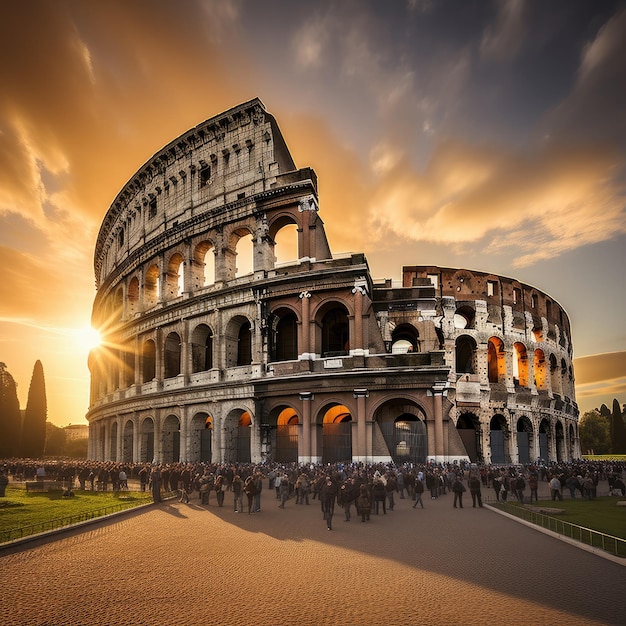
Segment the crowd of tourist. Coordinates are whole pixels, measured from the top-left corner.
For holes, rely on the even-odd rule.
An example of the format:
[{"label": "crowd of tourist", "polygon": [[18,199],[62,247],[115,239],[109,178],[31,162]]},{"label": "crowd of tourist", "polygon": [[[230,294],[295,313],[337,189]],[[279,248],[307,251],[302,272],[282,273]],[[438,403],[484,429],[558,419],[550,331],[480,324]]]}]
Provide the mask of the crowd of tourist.
[{"label": "crowd of tourist", "polygon": [[385,515],[394,510],[395,498],[413,500],[413,508],[424,507],[423,494],[428,493],[433,500],[452,492],[454,508],[463,508],[463,493],[469,488],[473,507],[483,507],[482,490],[492,489],[497,501],[517,500],[521,502],[537,501],[539,482],[548,483],[552,499],[562,499],[565,492],[571,498],[595,498],[599,481],[607,481],[610,495],[626,495],[626,487],[623,479],[626,463],[614,461],[577,461],[563,463],[493,466],[462,463],[406,465],[349,463],[323,464],[235,463],[125,463],[62,459],[52,460],[6,459],[0,462],[2,473],[17,481],[58,480],[74,488],[96,491],[120,491],[129,489],[129,479],[135,488],[151,492],[155,502],[161,502],[164,493],[176,495],[180,502],[188,503],[193,497],[203,505],[210,505],[213,498],[218,507],[224,506],[227,498],[235,513],[257,513],[261,511],[261,494],[266,487],[283,510],[292,499],[295,505],[310,505],[317,500],[328,528],[332,530],[332,521],[336,505],[342,509],[345,521],[351,521],[353,510],[363,523],[369,521],[371,515]]}]

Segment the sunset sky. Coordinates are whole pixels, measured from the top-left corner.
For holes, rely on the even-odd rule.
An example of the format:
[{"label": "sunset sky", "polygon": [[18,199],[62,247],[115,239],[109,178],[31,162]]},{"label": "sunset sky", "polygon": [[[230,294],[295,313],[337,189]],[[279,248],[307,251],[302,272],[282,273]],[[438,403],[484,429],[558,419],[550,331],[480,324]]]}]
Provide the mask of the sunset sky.
[{"label": "sunset sky", "polygon": [[17,382],[19,399],[24,409],[35,360],[42,360],[46,380],[49,420],[60,426],[83,423],[88,406],[88,329],[94,295],[93,249],[100,222],[121,187],[150,156],[190,127],[256,96],[276,118],[298,167],[312,166],[319,176],[320,212],[334,253],[365,251],[373,277],[399,279],[402,265],[434,264],[487,271],[513,277],[546,292],[563,305],[572,320],[577,399],[582,412],[626,395],[626,3],[595,0],[317,0],[106,0],[3,0],[0,21],[0,346],[0,358]]}]

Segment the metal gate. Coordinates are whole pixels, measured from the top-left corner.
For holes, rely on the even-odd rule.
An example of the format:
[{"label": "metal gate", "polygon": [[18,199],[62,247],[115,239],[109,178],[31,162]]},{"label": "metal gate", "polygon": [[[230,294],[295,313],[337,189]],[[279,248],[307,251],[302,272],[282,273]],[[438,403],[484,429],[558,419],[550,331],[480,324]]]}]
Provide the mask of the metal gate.
[{"label": "metal gate", "polygon": [[251,463],[251,452],[250,448],[251,440],[251,428],[248,426],[238,426],[237,443],[237,461],[241,463]]},{"label": "metal gate", "polygon": [[397,466],[408,462],[417,463],[425,463],[427,455],[427,436],[425,424],[420,420],[410,421],[398,420],[394,422],[383,422],[379,424],[386,444],[393,461]]},{"label": "metal gate", "polygon": [[530,462],[530,448],[529,433],[525,431],[517,431],[518,457],[518,462],[524,464]]},{"label": "metal gate", "polygon": [[212,429],[206,428],[200,431],[200,461],[211,462],[212,452]]},{"label": "metal gate", "polygon": [[278,425],[276,428],[276,442],[275,461],[282,463],[295,463],[298,459],[298,424],[293,425]]},{"label": "metal gate", "polygon": [[505,456],[504,435],[504,431],[500,430],[490,430],[490,437],[491,463],[498,464],[506,463]]},{"label": "metal gate", "polygon": [[352,460],[352,425],[351,420],[337,423],[325,423],[322,427],[322,459],[323,463],[349,462]]}]

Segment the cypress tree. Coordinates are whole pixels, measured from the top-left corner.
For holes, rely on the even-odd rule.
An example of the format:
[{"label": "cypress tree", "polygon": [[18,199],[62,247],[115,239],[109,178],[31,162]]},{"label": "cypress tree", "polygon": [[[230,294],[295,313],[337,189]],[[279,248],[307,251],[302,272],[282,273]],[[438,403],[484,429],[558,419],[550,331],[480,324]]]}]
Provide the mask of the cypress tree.
[{"label": "cypress tree", "polygon": [[6,369],[6,365],[0,362],[0,458],[16,457],[20,455],[21,416],[17,394],[17,386],[12,376]]},{"label": "cypress tree", "polygon": [[28,395],[28,400],[26,408],[22,433],[22,456],[32,458],[38,458],[43,456],[45,446],[46,432],[47,404],[43,367],[40,361],[37,359],[34,368]]},{"label": "cypress tree", "polygon": [[613,454],[626,454],[626,428],[622,416],[620,405],[617,399],[613,399],[613,407],[611,419],[612,423],[612,450]]}]

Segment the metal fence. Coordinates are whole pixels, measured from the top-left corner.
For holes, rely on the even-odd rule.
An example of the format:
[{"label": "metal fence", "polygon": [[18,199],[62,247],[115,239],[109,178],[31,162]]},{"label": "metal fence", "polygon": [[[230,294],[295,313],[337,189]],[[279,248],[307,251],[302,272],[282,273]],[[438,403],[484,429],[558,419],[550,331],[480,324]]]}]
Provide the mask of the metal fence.
[{"label": "metal fence", "polygon": [[505,512],[515,516],[559,534],[593,547],[598,548],[622,558],[626,558],[626,540],[567,522],[552,516],[516,505],[511,503],[500,506]]},{"label": "metal fence", "polygon": [[46,520],[33,524],[17,528],[0,531],[0,544],[5,543],[38,534],[72,526],[80,523],[98,518],[114,513],[133,508],[146,503],[128,502],[119,502],[104,508],[80,513],[56,519]]}]

